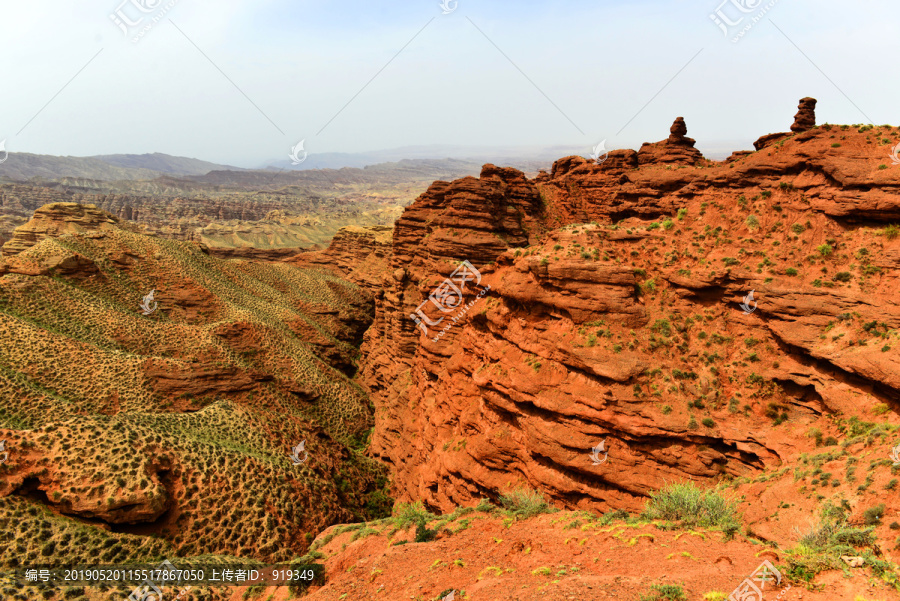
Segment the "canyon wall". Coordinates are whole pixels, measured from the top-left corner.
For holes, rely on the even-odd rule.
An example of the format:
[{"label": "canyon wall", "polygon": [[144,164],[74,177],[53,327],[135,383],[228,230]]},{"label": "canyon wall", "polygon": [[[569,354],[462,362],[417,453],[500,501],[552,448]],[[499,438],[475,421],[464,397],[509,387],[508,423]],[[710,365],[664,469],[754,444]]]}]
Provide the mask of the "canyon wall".
[{"label": "canyon wall", "polygon": [[[834,418],[878,414],[895,423],[900,393],[898,278],[900,239],[888,223],[900,219],[900,167],[891,163],[888,144],[898,143],[899,129],[826,126],[762,137],[755,152],[738,152],[722,163],[703,159],[677,119],[668,139],[634,150],[616,150],[595,160],[567,156],[531,180],[516,170],[486,165],[479,177],[435,183],[404,212],[394,229],[392,254],[376,297],[376,320],[366,335],[360,379],[375,403],[377,420],[370,452],[393,467],[395,494],[443,511],[522,486],[543,490],[559,507],[638,509],[650,492],[679,479],[714,481],[781,465],[785,457],[810,448],[835,431]],[[462,298],[430,297],[464,260],[480,271],[480,281],[451,280],[464,289]]]}]

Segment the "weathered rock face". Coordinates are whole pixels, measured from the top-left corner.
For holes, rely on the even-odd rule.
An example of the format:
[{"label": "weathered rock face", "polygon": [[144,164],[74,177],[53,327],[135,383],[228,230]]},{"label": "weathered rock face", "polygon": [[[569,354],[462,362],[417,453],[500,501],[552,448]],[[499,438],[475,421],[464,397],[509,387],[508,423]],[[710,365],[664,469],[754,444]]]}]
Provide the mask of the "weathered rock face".
[{"label": "weathered rock face", "polygon": [[791,127],[791,131],[799,133],[810,129],[816,125],[815,110],[817,100],[810,97],[805,97],[800,100],[798,107],[798,111],[794,118],[794,122]]},{"label": "weathered rock face", "polygon": [[[109,524],[131,524],[155,521],[172,506],[172,499],[167,488],[172,483],[164,482],[163,474],[172,468],[170,460],[154,456],[142,459],[141,471],[147,485],[143,490],[127,490],[98,502],[92,495],[78,494],[74,489],[80,482],[80,475],[63,465],[59,457],[67,457],[68,444],[64,449],[49,447],[34,441],[28,443],[26,453],[17,453],[17,460],[7,470],[4,480],[4,488],[15,490],[21,495],[37,495],[47,498],[47,502],[55,511],[84,518],[101,520]],[[95,440],[93,457],[107,473],[116,475],[119,471],[110,459],[113,454],[107,441]],[[78,433],[63,425],[63,432],[76,437]]]},{"label": "weathered rock face", "polygon": [[[635,151],[613,151],[602,165],[579,157],[566,157],[532,181],[487,165],[481,178],[436,183],[407,210],[395,228],[391,269],[376,300],[376,320],[366,337],[361,381],[371,392],[377,411],[371,452],[393,466],[395,491],[402,500],[420,499],[442,511],[524,486],[540,489],[561,507],[639,509],[646,495],[668,482],[753,474],[813,447],[809,428],[837,436],[830,414],[862,416],[880,406],[896,412],[900,404],[900,363],[895,335],[900,315],[893,298],[900,279],[900,240],[892,233],[854,225],[854,221],[887,223],[900,218],[900,180],[863,133],[848,130],[837,149],[827,129],[814,128],[757,152],[737,156],[728,161],[673,165],[665,147],[693,148],[678,120],[668,140]],[[466,282],[460,309],[444,313],[429,297],[464,259],[480,270],[480,281]],[[607,455],[591,456],[591,450],[603,440]]]},{"label": "weathered rock face", "polygon": [[101,232],[119,224],[119,219],[101,210],[93,205],[83,205],[75,203],[53,203],[44,206],[37,210],[30,221],[15,230],[11,239],[2,246],[2,254],[6,256],[15,255],[33,246],[44,239],[73,233],[92,232]]},{"label": "weathered rock face", "polygon": [[391,251],[391,233],[393,228],[385,226],[362,227],[358,226],[347,226],[338,231],[327,249],[322,251],[309,251],[300,253],[287,261],[298,266],[320,267],[332,270],[360,286],[373,293],[380,290],[382,278],[388,271]]}]

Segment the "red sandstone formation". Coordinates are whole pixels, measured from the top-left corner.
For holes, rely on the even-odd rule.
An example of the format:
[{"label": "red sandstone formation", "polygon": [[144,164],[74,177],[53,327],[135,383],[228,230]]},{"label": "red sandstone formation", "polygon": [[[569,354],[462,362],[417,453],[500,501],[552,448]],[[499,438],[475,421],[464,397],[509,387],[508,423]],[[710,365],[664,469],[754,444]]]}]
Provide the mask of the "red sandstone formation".
[{"label": "red sandstone formation", "polygon": [[3,245],[1,253],[5,256],[15,255],[33,246],[45,238],[56,237],[67,234],[94,231],[100,232],[119,225],[119,219],[89,204],[83,205],[75,203],[52,203],[37,209],[28,224],[16,228],[10,240]]},{"label": "red sandstone formation", "polygon": [[328,248],[322,251],[305,251],[294,256],[287,261],[297,266],[318,267],[330,270],[374,293],[380,288],[383,275],[388,272],[391,249],[391,228],[386,226],[372,226],[368,227],[348,226],[338,231]]},{"label": "red sandstone formation", "polygon": [[[837,433],[828,415],[873,417],[876,407],[896,408],[900,394],[898,361],[900,314],[894,299],[900,273],[900,242],[877,228],[900,218],[900,185],[894,169],[879,169],[884,153],[855,130],[846,132],[838,150],[828,129],[812,128],[773,146],[720,163],[702,160],[677,119],[668,140],[633,150],[614,151],[600,166],[577,156],[559,159],[550,172],[530,181],[515,170],[486,165],[481,177],[436,183],[403,213],[394,230],[392,268],[376,298],[376,321],[366,335],[361,381],[371,393],[378,413],[371,451],[394,467],[396,494],[445,511],[522,485],[542,490],[560,507],[595,509],[639,508],[648,494],[668,482],[751,475],[813,448],[809,430]],[[475,303],[438,341],[409,318],[462,260],[468,260],[484,275],[479,287],[464,290],[465,304],[477,299],[477,290],[490,285],[490,294]],[[603,467],[592,466],[588,450],[605,440],[611,462]],[[739,305],[751,290],[755,292],[755,310],[747,315]]]}]

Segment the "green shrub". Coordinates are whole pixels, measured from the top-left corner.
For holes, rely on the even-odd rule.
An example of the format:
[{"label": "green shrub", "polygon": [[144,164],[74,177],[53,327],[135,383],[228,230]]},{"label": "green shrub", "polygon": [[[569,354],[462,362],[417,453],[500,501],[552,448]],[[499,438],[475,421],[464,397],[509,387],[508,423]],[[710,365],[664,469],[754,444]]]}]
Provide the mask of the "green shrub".
[{"label": "green shrub", "polygon": [[860,529],[849,526],[848,521],[849,503],[844,500],[838,505],[826,500],[821,510],[819,524],[802,537],[798,545],[786,554],[788,562],[788,575],[809,582],[821,571],[844,568],[839,556],[846,554],[859,555],[858,547],[872,547],[876,542],[872,527]]},{"label": "green shrub", "polygon": [[660,333],[665,336],[671,336],[672,332],[670,322],[666,319],[658,319],[651,328],[652,331]]},{"label": "green shrub", "polygon": [[751,214],[746,219],[746,224],[749,229],[755,229],[759,227],[759,220],[755,215]]},{"label": "green shrub", "polygon": [[692,482],[685,482],[671,485],[652,494],[643,513],[644,518],[678,521],[689,527],[719,527],[724,529],[739,528],[739,523],[735,502],[727,500],[715,491],[703,491]]},{"label": "green shrub", "polygon": [[678,210],[676,218],[681,221],[687,214],[687,210],[686,208],[682,208]]},{"label": "green shrub", "polygon": [[421,501],[413,503],[398,503],[395,507],[393,518],[395,528],[399,530],[404,530],[411,525],[427,522],[438,517],[425,509]]},{"label": "green shrub", "polygon": [[853,276],[848,272],[837,272],[833,277],[834,281],[845,282],[849,282]]},{"label": "green shrub", "polygon": [[788,276],[797,276],[799,272],[796,268],[787,268],[784,273]]},{"label": "green shrub", "polygon": [[599,520],[599,523],[604,526],[609,524],[616,520],[620,519],[627,522],[631,517],[629,513],[625,510],[620,509],[608,512],[602,515]]},{"label": "green shrub", "polygon": [[883,235],[889,240],[893,240],[900,235],[900,227],[893,225],[889,225],[882,230],[881,231],[881,235]]},{"label": "green shrub", "polygon": [[423,542],[427,542],[435,539],[439,528],[429,529],[424,521],[421,521],[416,524],[416,532],[414,542],[418,543]]},{"label": "green shrub", "polygon": [[686,601],[687,597],[684,592],[681,586],[664,584],[657,584],[651,586],[652,593],[645,595],[641,595],[640,601]]},{"label": "green shrub", "polygon": [[556,511],[546,501],[541,493],[535,490],[518,489],[500,497],[500,503],[508,513],[520,517],[526,518],[545,513],[552,513]]},{"label": "green shrub", "polygon": [[880,504],[866,510],[864,513],[864,521],[865,525],[872,526],[880,524],[881,518],[884,514],[886,507],[884,504]]},{"label": "green shrub", "polygon": [[826,257],[830,256],[833,252],[833,248],[830,244],[826,243],[816,247],[818,252],[822,257]]}]

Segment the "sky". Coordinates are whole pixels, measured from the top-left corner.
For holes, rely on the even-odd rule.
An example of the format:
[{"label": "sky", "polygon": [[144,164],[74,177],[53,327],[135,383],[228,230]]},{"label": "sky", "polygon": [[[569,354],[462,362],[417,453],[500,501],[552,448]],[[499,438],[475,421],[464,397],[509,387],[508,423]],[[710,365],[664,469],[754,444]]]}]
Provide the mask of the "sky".
[{"label": "sky", "polygon": [[0,0],[0,34],[6,54],[0,65],[0,137],[9,152],[80,156],[159,152],[245,167],[258,167],[275,158],[283,160],[300,140],[311,157],[318,152],[362,152],[416,145],[508,146],[584,146],[586,153],[603,139],[608,150],[664,139],[674,118],[682,115],[699,149],[728,145],[740,150],[765,133],[789,130],[800,97],[818,98],[818,122],[900,124],[900,80],[897,76],[900,5],[896,0],[837,1],[833,0],[537,0],[476,2],[472,0],[363,1],[275,0],[52,0],[39,2]]}]

